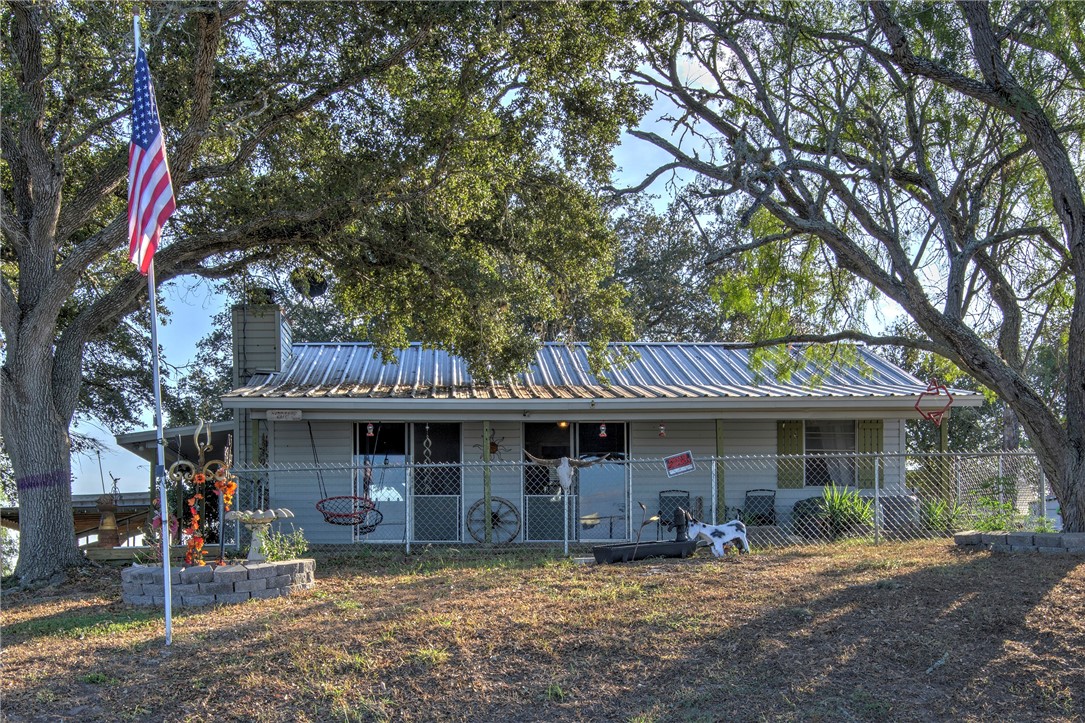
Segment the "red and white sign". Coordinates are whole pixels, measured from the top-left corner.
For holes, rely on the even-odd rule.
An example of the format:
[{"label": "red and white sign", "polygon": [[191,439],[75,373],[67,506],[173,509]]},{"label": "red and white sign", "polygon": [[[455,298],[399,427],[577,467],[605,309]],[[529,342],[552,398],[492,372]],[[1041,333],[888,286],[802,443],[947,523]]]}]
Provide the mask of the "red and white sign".
[{"label": "red and white sign", "polygon": [[668,477],[673,477],[695,470],[695,465],[691,451],[688,451],[666,457],[663,460]]}]

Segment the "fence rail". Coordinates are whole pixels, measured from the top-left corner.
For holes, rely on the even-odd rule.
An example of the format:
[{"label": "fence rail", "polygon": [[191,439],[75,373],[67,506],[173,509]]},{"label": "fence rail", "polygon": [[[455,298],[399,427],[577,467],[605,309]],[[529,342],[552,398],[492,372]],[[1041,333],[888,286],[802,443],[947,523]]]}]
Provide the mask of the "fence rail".
[{"label": "fence rail", "polygon": [[[302,528],[313,546],[342,553],[372,544],[500,544],[533,543],[571,547],[635,539],[674,539],[667,527],[680,507],[704,521],[718,523],[737,518],[746,522],[753,546],[827,543],[848,538],[915,539],[946,536],[963,529],[1058,529],[1061,522],[1035,455],[1024,453],[978,454],[823,454],[797,455],[737,455],[696,459],[694,472],[668,478],[662,459],[615,459],[578,470],[565,491],[553,469],[529,463],[501,461],[454,464],[413,464],[400,459],[379,463],[280,464],[262,467],[234,467],[240,483],[235,504],[240,509],[289,507],[297,516],[285,525]],[[358,513],[330,518],[317,510],[318,501],[339,496]],[[244,546],[247,542],[241,529],[224,529],[227,545]]]}]

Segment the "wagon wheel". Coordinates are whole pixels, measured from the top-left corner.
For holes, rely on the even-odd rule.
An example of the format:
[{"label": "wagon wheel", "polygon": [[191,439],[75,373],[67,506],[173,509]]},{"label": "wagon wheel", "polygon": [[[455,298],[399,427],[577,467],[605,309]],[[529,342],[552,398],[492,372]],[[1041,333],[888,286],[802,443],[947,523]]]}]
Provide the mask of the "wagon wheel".
[{"label": "wagon wheel", "polygon": [[[490,515],[493,543],[508,543],[515,539],[520,529],[520,515],[512,503],[504,498],[491,496]],[[467,515],[467,528],[473,539],[478,542],[485,542],[485,498],[475,502],[470,508]]]}]

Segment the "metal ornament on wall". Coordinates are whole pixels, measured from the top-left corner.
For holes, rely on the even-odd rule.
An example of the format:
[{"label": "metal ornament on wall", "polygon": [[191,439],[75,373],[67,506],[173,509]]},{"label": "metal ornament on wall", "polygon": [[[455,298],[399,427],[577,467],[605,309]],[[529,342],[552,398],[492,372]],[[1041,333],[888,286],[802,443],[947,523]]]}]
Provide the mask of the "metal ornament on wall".
[{"label": "metal ornament on wall", "polygon": [[485,453],[487,445],[491,460],[502,461],[501,455],[509,453],[511,450],[503,444],[505,437],[499,439],[495,438],[495,432],[491,430],[488,438],[484,435],[481,443],[472,445],[473,448],[479,451],[479,459],[485,459]]}]

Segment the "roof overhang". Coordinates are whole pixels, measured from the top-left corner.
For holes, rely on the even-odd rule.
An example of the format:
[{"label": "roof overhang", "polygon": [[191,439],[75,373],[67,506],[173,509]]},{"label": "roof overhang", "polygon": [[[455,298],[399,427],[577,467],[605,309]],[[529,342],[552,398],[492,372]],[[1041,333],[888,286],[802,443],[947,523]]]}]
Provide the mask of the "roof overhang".
[{"label": "roof overhang", "polygon": [[[537,418],[544,420],[568,418],[630,420],[668,418],[717,418],[724,416],[779,418],[783,415],[807,416],[825,413],[901,417],[916,414],[914,407],[917,396],[899,396],[751,397],[720,398],[716,397],[632,399],[432,399],[352,397],[323,398],[243,397],[223,397],[224,407],[251,410],[257,418],[266,418],[268,410],[297,410],[310,417],[357,419],[359,415],[392,418],[426,418],[432,421],[472,419],[499,420]],[[954,406],[978,407],[985,401],[981,394],[954,394]],[[941,405],[924,405],[924,409],[937,410]]]},{"label": "roof overhang", "polygon": [[[164,429],[164,437],[168,464],[169,458],[195,461],[199,458],[194,437],[200,425],[181,426]],[[116,435],[116,443],[121,447],[152,463],[157,463],[156,439],[157,430],[151,429]],[[211,458],[219,456],[226,445],[228,435],[234,431],[234,422],[229,420],[209,423],[200,433],[201,444],[206,440],[207,426],[210,427],[212,449]]]}]

